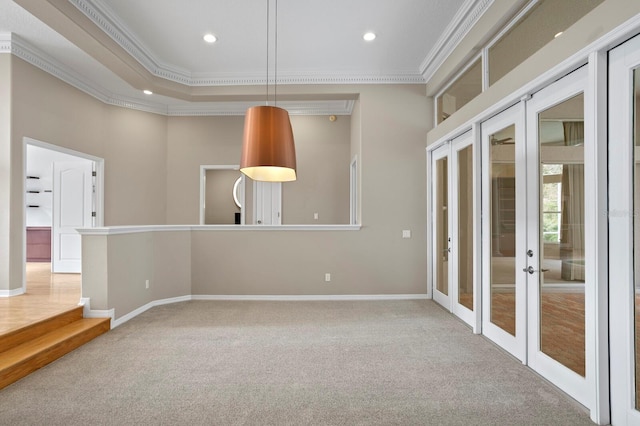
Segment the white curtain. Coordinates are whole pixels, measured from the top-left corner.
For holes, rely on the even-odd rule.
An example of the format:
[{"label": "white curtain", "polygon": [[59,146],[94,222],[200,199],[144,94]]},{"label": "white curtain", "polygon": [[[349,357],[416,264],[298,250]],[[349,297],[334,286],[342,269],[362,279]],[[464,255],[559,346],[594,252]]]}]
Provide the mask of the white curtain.
[{"label": "white curtain", "polygon": [[[560,244],[560,250],[562,261],[562,279],[584,281],[584,164],[564,164],[562,178],[562,222]],[[564,140],[565,146],[575,146],[584,144],[584,122],[580,121],[564,122]]]}]

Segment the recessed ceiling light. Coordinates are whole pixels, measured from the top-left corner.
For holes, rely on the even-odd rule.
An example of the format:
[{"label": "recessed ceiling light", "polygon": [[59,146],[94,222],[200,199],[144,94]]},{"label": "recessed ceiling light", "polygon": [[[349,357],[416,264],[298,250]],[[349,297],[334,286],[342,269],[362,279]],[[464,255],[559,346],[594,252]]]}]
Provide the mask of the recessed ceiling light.
[{"label": "recessed ceiling light", "polygon": [[363,35],[363,39],[366,41],[372,41],[376,38],[376,34],[372,32],[368,32]]},{"label": "recessed ceiling light", "polygon": [[563,31],[558,32],[557,34],[555,34],[554,38],[557,38],[563,34]]},{"label": "recessed ceiling light", "polygon": [[211,34],[207,34],[202,38],[208,43],[213,43],[217,41],[217,37],[215,35]]},{"label": "recessed ceiling light", "polygon": [[148,90],[144,89],[146,90],[143,90],[143,93],[146,95],[152,95],[153,93],[152,91]]}]

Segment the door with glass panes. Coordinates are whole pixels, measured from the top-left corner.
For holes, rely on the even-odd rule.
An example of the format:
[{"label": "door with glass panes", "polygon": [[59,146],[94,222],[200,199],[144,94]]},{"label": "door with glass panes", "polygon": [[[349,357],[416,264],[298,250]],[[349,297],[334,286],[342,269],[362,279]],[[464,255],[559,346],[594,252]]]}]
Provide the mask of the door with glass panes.
[{"label": "door with glass panes", "polygon": [[476,223],[479,216],[475,214],[477,205],[475,168],[476,154],[474,150],[472,132],[469,131],[432,152],[432,209],[433,225],[432,231],[433,241],[433,292],[435,300],[474,328],[474,332],[479,332],[479,304],[476,274],[480,251],[473,249],[477,243]]},{"label": "door with glass panes", "polygon": [[592,375],[587,376],[586,319],[587,286],[595,284],[587,280],[589,240],[585,226],[585,109],[584,94],[587,70],[583,67],[534,94],[529,100],[522,101],[482,124],[483,170],[483,236],[483,304],[482,325],[483,333],[587,407],[592,405],[594,390]]}]

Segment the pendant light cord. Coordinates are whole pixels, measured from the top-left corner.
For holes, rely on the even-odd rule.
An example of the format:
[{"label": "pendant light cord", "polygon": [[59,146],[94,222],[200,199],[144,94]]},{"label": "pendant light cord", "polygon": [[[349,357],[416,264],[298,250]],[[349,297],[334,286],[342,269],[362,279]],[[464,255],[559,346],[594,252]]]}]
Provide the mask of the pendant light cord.
[{"label": "pendant light cord", "polygon": [[275,67],[274,74],[275,74],[274,81],[274,106],[277,106],[277,70],[278,48],[278,0],[275,0],[275,55],[274,62]]},{"label": "pendant light cord", "polygon": [[270,4],[270,0],[267,0],[267,7],[266,11],[267,23],[266,28],[267,26],[266,45],[266,105],[269,106],[269,46],[269,23],[270,19],[269,18],[270,10],[269,6]]}]

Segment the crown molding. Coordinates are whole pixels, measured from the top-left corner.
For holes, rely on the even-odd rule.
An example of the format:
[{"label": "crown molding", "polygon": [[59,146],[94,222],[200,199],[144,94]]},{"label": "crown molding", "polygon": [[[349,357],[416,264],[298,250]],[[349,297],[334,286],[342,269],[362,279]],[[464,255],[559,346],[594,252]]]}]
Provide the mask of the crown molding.
[{"label": "crown molding", "polygon": [[[148,71],[152,75],[166,80],[189,86],[226,86],[249,85],[262,85],[266,83],[263,73],[250,74],[194,73],[176,66],[163,63],[136,38],[127,28],[126,24],[101,0],[68,0],[74,6]],[[291,73],[287,74],[286,70],[281,70],[277,83],[282,84],[426,84],[425,80],[421,73],[416,70],[403,70],[380,74],[344,73]]]},{"label": "crown molding", "polygon": [[[192,103],[187,105],[169,106],[167,115],[172,116],[244,116],[248,108],[258,105],[256,102],[212,102],[208,103]],[[353,100],[341,100],[339,101],[320,101],[302,102],[284,101],[278,102],[278,106],[287,110],[290,115],[351,115],[355,101]]]},{"label": "crown molding", "polygon": [[[0,33],[0,54],[4,53],[11,54],[25,61],[106,104],[129,109],[169,116],[241,116],[245,114],[247,108],[255,106],[257,102],[220,102],[192,103],[184,105],[167,105],[156,103],[148,103],[111,93],[94,82],[87,79],[41,50],[30,44],[19,36],[15,34]],[[287,110],[292,115],[351,115],[354,104],[354,100],[329,100],[325,101],[296,102],[292,101],[282,101],[278,104]]]},{"label": "crown molding", "polygon": [[451,21],[434,47],[428,54],[423,61],[420,67],[421,74],[425,82],[429,81],[434,74],[458,45],[463,38],[473,27],[492,4],[495,0],[466,0],[466,1]]}]

